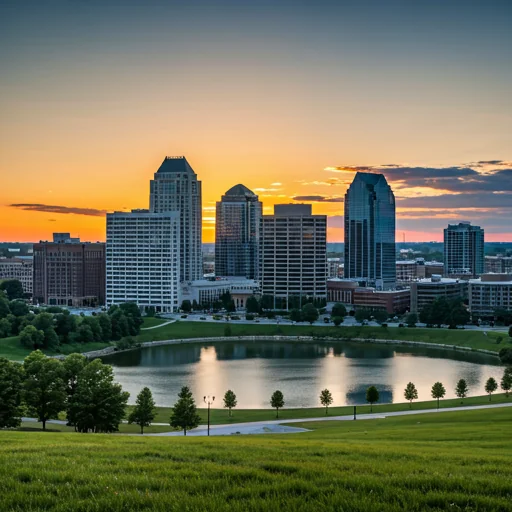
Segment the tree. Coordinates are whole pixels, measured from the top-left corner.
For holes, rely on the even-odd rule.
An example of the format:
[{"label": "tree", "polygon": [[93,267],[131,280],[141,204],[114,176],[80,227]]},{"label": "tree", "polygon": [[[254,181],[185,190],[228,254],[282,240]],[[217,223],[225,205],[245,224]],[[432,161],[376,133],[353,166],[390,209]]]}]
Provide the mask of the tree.
[{"label": "tree", "polygon": [[14,428],[19,427],[21,423],[22,409],[21,404],[22,396],[21,392],[24,375],[23,374],[23,367],[17,363],[11,362],[4,358],[0,358],[0,428]]},{"label": "tree", "polygon": [[102,341],[102,330],[100,325],[99,320],[96,316],[86,316],[81,320],[81,325],[85,325],[89,326],[93,335],[93,341],[97,342]]},{"label": "tree", "polygon": [[272,394],[270,402],[271,406],[272,407],[276,409],[276,418],[278,418],[279,410],[279,409],[284,407],[285,402],[284,401],[284,397],[283,393],[279,390],[277,390]]},{"label": "tree", "polygon": [[463,403],[463,399],[467,397],[467,394],[469,390],[468,387],[467,383],[465,379],[460,379],[457,383],[455,391],[457,397],[461,398],[461,403]]},{"label": "tree", "polygon": [[309,303],[306,303],[302,308],[302,313],[303,319],[311,324],[317,320],[319,316],[319,312],[318,312],[317,308],[315,308],[313,304]]},{"label": "tree", "polygon": [[121,385],[114,382],[114,376],[112,366],[102,363],[100,359],[96,359],[84,367],[78,376],[76,389],[70,401],[68,409],[68,419],[71,424],[75,425],[78,431],[83,433],[92,432],[96,433],[100,432],[109,433],[118,431],[119,424],[125,416],[125,409],[130,394],[123,391]]},{"label": "tree", "polygon": [[409,328],[410,327],[415,327],[417,322],[418,322],[418,315],[415,313],[410,313],[407,315],[406,322]]},{"label": "tree", "polygon": [[449,308],[447,317],[448,323],[450,328],[455,328],[459,325],[463,325],[467,324],[470,320],[471,315],[470,314],[462,299],[455,299],[449,302]]},{"label": "tree", "polygon": [[86,323],[82,322],[78,328],[76,336],[76,340],[81,343],[90,343],[94,341],[95,340],[94,335],[90,326]]},{"label": "tree", "polygon": [[230,291],[225,291],[225,292],[221,294],[219,298],[222,303],[224,310],[225,308],[228,312],[231,304],[232,298]]},{"label": "tree", "polygon": [[345,307],[342,303],[336,303],[332,308],[331,317],[344,317],[347,315],[347,311]]},{"label": "tree", "polygon": [[502,348],[499,352],[499,356],[502,363],[507,364],[512,364],[512,348]]},{"label": "tree", "polygon": [[296,322],[300,322],[303,320],[303,316],[301,310],[296,308],[293,308],[290,313],[290,317],[291,321]]},{"label": "tree", "polygon": [[343,323],[343,317],[339,316],[335,316],[331,318],[335,326],[337,327]]},{"label": "tree", "polygon": [[264,310],[270,310],[274,308],[274,297],[271,295],[262,295],[260,302],[261,308]]},{"label": "tree", "polygon": [[446,392],[445,388],[441,382],[436,382],[432,387],[431,394],[432,398],[437,399],[437,407],[439,410],[439,400],[445,396]]},{"label": "tree", "polygon": [[101,329],[102,341],[108,341],[112,340],[112,324],[111,319],[109,315],[102,312],[97,318]]},{"label": "tree", "polygon": [[492,377],[490,377],[486,382],[485,386],[485,390],[489,395],[489,401],[491,401],[491,397],[492,393],[496,391],[498,388],[498,384],[496,380]]},{"label": "tree", "polygon": [[370,412],[372,412],[373,404],[374,403],[378,402],[380,397],[379,393],[376,387],[375,386],[371,386],[367,389],[366,394],[366,400],[369,404],[370,402],[371,410]]},{"label": "tree", "polygon": [[320,401],[322,405],[326,408],[326,416],[328,413],[328,408],[333,402],[333,398],[331,392],[327,389],[325,389],[321,391],[320,396]]},{"label": "tree", "polygon": [[42,422],[43,430],[45,430],[47,420],[57,418],[59,413],[65,409],[66,401],[66,387],[64,381],[64,369],[62,363],[58,360],[46,357],[41,351],[37,350],[27,356],[24,361],[23,365],[26,377],[23,387],[23,393],[24,399],[29,408],[34,411],[37,416],[38,421]]},{"label": "tree", "polygon": [[236,395],[232,390],[227,390],[224,396],[224,408],[228,408],[229,412],[229,417],[233,416],[232,415],[232,408],[235,408],[237,404],[237,400]]},{"label": "tree", "polygon": [[12,323],[7,319],[9,318],[2,318],[0,321],[0,338],[4,338],[8,337],[12,335],[12,327],[13,329]]},{"label": "tree", "polygon": [[506,394],[507,399],[508,398],[510,390],[512,389],[512,367],[508,367],[506,368],[505,368],[503,376],[501,380],[500,386]]},{"label": "tree", "polygon": [[151,391],[148,387],[144,387],[138,395],[136,401],[136,405],[132,410],[128,418],[128,423],[130,424],[134,423],[140,426],[141,430],[141,434],[143,434],[144,428],[150,426],[155,417],[155,403],[153,399]]},{"label": "tree", "polygon": [[28,306],[25,301],[17,299],[18,300],[12,300],[9,304],[9,308],[12,314],[16,317],[21,317],[26,315],[30,312]]},{"label": "tree", "polygon": [[20,339],[21,345],[25,347],[30,349],[35,350],[43,348],[44,342],[44,332],[36,329],[33,325],[26,325],[20,333]]},{"label": "tree", "polygon": [[358,308],[355,313],[355,318],[357,322],[361,323],[365,320],[369,319],[371,315],[369,311],[365,308]]},{"label": "tree", "polygon": [[404,391],[404,398],[410,402],[410,408],[412,408],[412,401],[416,399],[418,399],[418,392],[415,386],[412,382],[409,382],[406,387]]},{"label": "tree", "polygon": [[5,279],[0,284],[0,290],[6,291],[7,298],[11,301],[17,299],[24,299],[24,293],[22,284],[19,280],[15,279]]},{"label": "tree", "polygon": [[10,315],[10,309],[8,300],[6,295],[4,291],[0,290],[0,318],[5,318],[9,313]]},{"label": "tree", "polygon": [[77,317],[71,314],[66,310],[61,313],[56,315],[55,320],[55,330],[60,339],[61,343],[69,343],[71,340],[71,335],[76,332],[77,326]]},{"label": "tree", "polygon": [[512,326],[510,326],[508,331],[508,335],[511,339],[512,337]]},{"label": "tree", "polygon": [[201,419],[197,412],[195,401],[190,390],[187,386],[183,386],[178,396],[178,400],[172,409],[172,413],[170,419],[170,425],[177,430],[183,430],[186,437],[187,430],[195,429],[199,424]]},{"label": "tree", "polygon": [[247,313],[258,313],[259,311],[259,304],[258,299],[254,296],[250,296],[246,301],[246,309]]},{"label": "tree", "polygon": [[191,312],[192,308],[192,304],[191,304],[190,300],[183,300],[181,306],[181,310],[186,313],[187,313]]}]

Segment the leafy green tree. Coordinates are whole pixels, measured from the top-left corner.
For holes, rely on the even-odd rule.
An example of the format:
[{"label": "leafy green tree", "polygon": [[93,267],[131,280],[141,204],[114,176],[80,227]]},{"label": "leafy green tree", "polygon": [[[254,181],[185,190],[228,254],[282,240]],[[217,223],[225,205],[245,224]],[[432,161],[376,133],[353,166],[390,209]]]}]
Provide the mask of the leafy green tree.
[{"label": "leafy green tree", "polygon": [[236,394],[231,390],[227,390],[224,396],[224,408],[228,408],[229,412],[229,417],[233,416],[232,415],[232,409],[236,407],[237,405],[237,399]]},{"label": "leafy green tree", "polygon": [[236,306],[234,300],[231,300],[228,305],[226,309],[229,312],[235,312],[236,310]]},{"label": "leafy green tree", "polygon": [[219,298],[222,303],[223,308],[229,311],[229,308],[231,304],[232,298],[230,291],[225,291],[225,292],[221,294]]},{"label": "leafy green tree", "polygon": [[327,416],[328,412],[328,408],[333,402],[333,398],[331,392],[327,389],[325,389],[321,391],[320,396],[320,402],[326,409],[325,413]]},{"label": "leafy green tree", "polygon": [[124,315],[127,319],[128,331],[125,335],[137,336],[140,332],[140,328],[143,322],[143,319],[138,304],[131,302],[126,303],[119,304],[119,308]]},{"label": "leafy green tree", "polygon": [[14,428],[19,427],[21,423],[22,409],[21,405],[22,397],[21,390],[24,377],[22,365],[11,362],[4,358],[0,358],[0,428]]},{"label": "leafy green tree", "polygon": [[25,359],[23,364],[26,376],[23,387],[23,394],[25,403],[34,411],[37,416],[38,421],[42,422],[44,431],[46,428],[46,422],[50,419],[57,418],[59,413],[65,409],[66,401],[66,388],[64,380],[64,369],[62,363],[55,359],[46,357],[41,351],[37,350],[28,355]]},{"label": "leafy green tree", "polygon": [[112,340],[112,324],[111,319],[109,315],[102,312],[97,318],[101,329],[101,337],[102,341],[106,342]]},{"label": "leafy green tree", "polygon": [[114,382],[114,376],[112,366],[102,363],[100,359],[96,359],[86,365],[78,375],[75,392],[69,402],[68,413],[68,421],[80,432],[85,433],[90,432],[97,433],[101,432],[109,433],[118,431],[119,424],[125,416],[126,405],[130,394],[123,391],[121,385]]},{"label": "leafy green tree", "polygon": [[302,316],[304,320],[304,321],[308,322],[312,325],[319,317],[319,313],[317,309],[318,308],[315,308],[313,304],[309,303],[306,303],[302,308]]},{"label": "leafy green tree", "polygon": [[258,313],[259,311],[259,304],[258,300],[255,296],[251,296],[247,299],[246,304],[246,309],[247,313]]},{"label": "leafy green tree", "polygon": [[406,387],[404,391],[404,395],[405,399],[409,401],[410,405],[410,408],[412,408],[412,402],[413,400],[418,399],[418,392],[415,386],[412,382],[409,382]]},{"label": "leafy green tree", "polygon": [[331,317],[336,317],[336,316],[344,318],[347,314],[347,311],[345,306],[341,303],[336,303],[332,308]]},{"label": "leafy green tree", "polygon": [[12,335],[12,323],[8,320],[7,316],[6,318],[2,318],[0,321],[0,338],[4,338],[8,337]]},{"label": "leafy green tree", "polygon": [[439,410],[439,400],[445,396],[446,392],[445,388],[441,382],[436,382],[432,387],[431,391],[431,395],[433,399],[437,399],[437,407]]},{"label": "leafy green tree", "polygon": [[383,323],[387,321],[389,315],[388,314],[385,310],[379,309],[375,309],[372,313],[372,315],[377,322],[379,323]]},{"label": "leafy green tree", "polygon": [[263,295],[260,301],[261,309],[266,310],[270,310],[274,309],[274,297],[270,295]]},{"label": "leafy green tree", "polygon": [[272,407],[276,409],[276,418],[280,417],[279,416],[279,409],[284,407],[285,403],[284,401],[284,397],[283,393],[279,390],[277,390],[272,394],[270,402],[271,406]]},{"label": "leafy green tree", "polygon": [[142,435],[144,432],[144,427],[149,427],[154,419],[156,414],[155,411],[155,403],[153,399],[151,391],[148,387],[144,387],[137,397],[135,406],[132,410],[128,418],[128,423],[132,424],[134,423],[140,426]]},{"label": "leafy green tree", "polygon": [[172,409],[172,413],[170,419],[170,425],[175,429],[184,431],[184,435],[186,436],[187,431],[196,428],[200,423],[201,419],[198,413],[192,393],[188,387],[184,385],[178,395],[178,400]]},{"label": "leafy green tree", "polygon": [[467,397],[467,394],[469,390],[468,387],[467,383],[465,379],[460,379],[457,383],[455,391],[457,397],[461,398],[461,403],[463,403],[463,399]]},{"label": "leafy green tree", "polygon": [[48,349],[52,349],[56,348],[59,344],[59,338],[54,328],[54,319],[53,315],[49,313],[43,312],[35,316],[31,324],[38,330],[43,331],[44,335],[44,339],[43,344],[44,348]]},{"label": "leafy green tree", "polygon": [[512,388],[512,367],[508,366],[510,367],[505,368],[503,376],[501,380],[500,386],[503,391],[505,391],[506,396],[507,398],[509,397],[509,393]]},{"label": "leafy green tree", "polygon": [[112,340],[118,340],[125,336],[129,336],[130,332],[127,318],[119,308],[116,308],[110,316],[111,322],[112,336]]},{"label": "leafy green tree", "polygon": [[15,279],[7,279],[0,282],[0,289],[6,292],[8,300],[23,299],[24,297],[24,293],[22,284],[19,280]]},{"label": "leafy green tree", "polygon": [[358,308],[355,313],[355,318],[357,322],[361,323],[365,320],[369,319],[371,315],[371,313],[365,308]]},{"label": "leafy green tree", "polygon": [[372,412],[373,404],[374,403],[378,402],[380,397],[379,393],[376,387],[375,386],[371,386],[367,389],[366,394],[366,401],[370,404],[371,408],[370,412]]},{"label": "leafy green tree", "polygon": [[[156,308],[153,306],[148,306],[145,311],[146,313],[146,317],[151,318],[155,317],[156,313]],[[196,302],[195,299],[194,302]]]},{"label": "leafy green tree", "polygon": [[96,316],[86,316],[81,320],[81,325],[88,325],[90,328],[93,335],[93,341],[100,342],[102,339],[102,330],[100,325],[99,320]]},{"label": "leafy green tree", "polygon": [[462,299],[455,299],[449,302],[449,306],[447,318],[447,322],[451,328],[455,328],[458,325],[464,325],[469,323],[471,315],[470,314]]},{"label": "leafy green tree", "polygon": [[301,322],[303,319],[302,311],[299,309],[293,308],[290,313],[290,317],[291,321],[296,322]]},{"label": "leafy green tree", "polygon": [[81,343],[89,343],[94,342],[94,335],[91,328],[89,324],[85,323],[82,322],[78,328],[76,337],[76,341],[80,342]]},{"label": "leafy green tree", "polygon": [[502,348],[499,352],[499,356],[502,363],[508,365],[512,364],[512,348],[506,347],[507,348]]},{"label": "leafy green tree", "polygon": [[491,401],[491,397],[493,392],[495,392],[498,388],[498,384],[496,380],[492,377],[490,377],[486,382],[485,386],[485,390],[489,395],[489,401]]},{"label": "leafy green tree", "polygon": [[6,295],[4,291],[0,290],[0,319],[6,317],[11,313],[9,305],[9,302]]},{"label": "leafy green tree", "polygon": [[407,315],[406,322],[409,327],[415,327],[417,322],[418,322],[418,315],[415,313],[410,313]]},{"label": "leafy green tree", "polygon": [[192,311],[192,305],[190,301],[191,300],[183,300],[181,305],[181,309],[183,312],[188,313]]},{"label": "leafy green tree", "polygon": [[16,317],[21,317],[26,315],[30,312],[28,306],[25,301],[17,299],[18,300],[12,300],[9,304],[9,308],[12,314]]},{"label": "leafy green tree", "polygon": [[21,345],[25,347],[30,349],[35,350],[43,348],[44,344],[44,332],[36,329],[33,325],[27,325],[20,333],[20,341]]},{"label": "leafy green tree", "polygon": [[339,316],[335,316],[331,318],[335,326],[337,327],[343,323],[343,317]]},{"label": "leafy green tree", "polygon": [[71,342],[71,335],[77,330],[77,325],[76,316],[69,313],[70,312],[66,310],[55,316],[55,330],[60,339],[61,343],[65,344]]}]

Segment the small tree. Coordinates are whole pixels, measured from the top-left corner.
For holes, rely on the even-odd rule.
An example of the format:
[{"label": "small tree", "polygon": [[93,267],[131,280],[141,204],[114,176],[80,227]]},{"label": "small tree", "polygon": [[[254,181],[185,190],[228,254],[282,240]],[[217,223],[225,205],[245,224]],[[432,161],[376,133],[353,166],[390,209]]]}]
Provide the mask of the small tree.
[{"label": "small tree", "polygon": [[237,400],[236,395],[232,390],[227,390],[224,396],[224,408],[228,408],[229,412],[229,417],[233,416],[232,415],[232,408],[235,408],[237,404]]},{"label": "small tree", "polygon": [[418,322],[418,315],[415,313],[410,313],[407,315],[406,322],[409,328],[410,327],[415,327],[417,322]]},{"label": "small tree", "polygon": [[326,408],[326,416],[328,413],[328,408],[333,402],[333,398],[331,392],[327,389],[325,389],[321,391],[320,396],[320,401],[322,405]]},{"label": "small tree", "polygon": [[344,317],[347,315],[347,311],[345,307],[342,303],[336,303],[332,308],[331,317]]},{"label": "small tree", "polygon": [[366,400],[369,404],[370,402],[371,410],[370,412],[372,412],[373,404],[374,403],[378,402],[380,397],[377,389],[375,386],[371,386],[367,389],[366,394]]},{"label": "small tree", "polygon": [[276,418],[278,418],[279,409],[284,407],[285,402],[284,401],[284,397],[283,393],[279,390],[277,390],[272,394],[270,402],[271,406],[272,407],[276,409]]},{"label": "small tree", "polygon": [[370,315],[369,314],[367,310],[363,308],[358,308],[355,313],[355,318],[357,322],[361,323],[365,320],[368,319]]},{"label": "small tree", "polygon": [[144,432],[144,427],[149,427],[154,419],[155,417],[155,403],[153,399],[151,391],[148,387],[144,387],[138,395],[136,401],[136,405],[132,410],[128,418],[128,423],[130,424],[134,423],[140,426],[142,435]]},{"label": "small tree", "polygon": [[21,392],[24,374],[23,373],[23,367],[17,363],[11,362],[4,358],[0,358],[0,428],[13,428],[18,427],[21,423],[22,410],[21,405]]},{"label": "small tree", "polygon": [[302,313],[300,309],[295,308],[291,310],[290,315],[290,319],[294,322],[301,322],[303,318],[302,315]]},{"label": "small tree", "polygon": [[503,391],[505,391],[507,399],[509,397],[509,393],[512,388],[512,367],[508,367],[506,368],[505,368],[503,376],[501,380],[500,386]]},{"label": "small tree", "polygon": [[44,341],[44,332],[35,328],[33,325],[26,325],[20,333],[20,341],[21,345],[32,350],[36,350],[43,347]]},{"label": "small tree", "polygon": [[412,408],[412,402],[413,400],[418,399],[418,392],[415,386],[412,382],[409,382],[406,387],[404,391],[404,395],[405,399],[409,401],[410,405],[410,408]]},{"label": "small tree", "polygon": [[446,392],[445,388],[441,382],[436,382],[432,387],[431,394],[432,398],[437,399],[437,409],[439,409],[439,400],[445,396]]},{"label": "small tree", "polygon": [[183,430],[186,437],[187,430],[195,429],[200,424],[201,419],[198,413],[192,393],[188,387],[184,385],[178,395],[178,400],[172,409],[172,413],[170,419],[170,425],[177,430]]},{"label": "small tree", "polygon": [[461,403],[463,403],[463,399],[467,397],[467,394],[469,390],[468,387],[467,383],[465,379],[460,379],[457,383],[455,391],[457,397],[461,398]]},{"label": "small tree", "polygon": [[24,297],[24,293],[22,284],[19,280],[15,279],[7,279],[0,282],[0,290],[4,290],[6,292],[8,300],[22,299]]},{"label": "small tree", "polygon": [[339,316],[335,316],[331,318],[335,326],[337,327],[343,323],[343,317]]},{"label": "small tree", "polygon": [[313,304],[309,303],[308,303],[303,306],[302,311],[302,315],[305,321],[309,322],[311,324],[317,320],[319,316],[319,312],[318,312],[317,308],[315,308]]},{"label": "small tree", "polygon": [[489,395],[489,401],[491,401],[491,397],[492,393],[496,391],[498,388],[498,384],[496,380],[492,377],[490,377],[486,382],[485,386],[485,390]]},{"label": "small tree", "polygon": [[254,296],[250,296],[246,301],[246,309],[247,313],[258,313],[259,311],[259,304],[258,299]]},{"label": "small tree", "polygon": [[191,304],[190,300],[183,300],[181,306],[181,310],[186,313],[187,313],[191,312],[192,308],[192,304]]}]

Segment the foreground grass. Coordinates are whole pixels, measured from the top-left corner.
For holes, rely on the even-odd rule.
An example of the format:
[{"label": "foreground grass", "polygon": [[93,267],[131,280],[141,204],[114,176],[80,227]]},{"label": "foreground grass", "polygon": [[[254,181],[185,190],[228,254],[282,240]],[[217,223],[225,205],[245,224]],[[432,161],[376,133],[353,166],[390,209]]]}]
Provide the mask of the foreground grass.
[{"label": "foreground grass", "polygon": [[143,319],[143,323],[141,327],[143,329],[157,326],[169,321],[170,320],[152,317],[146,317]]},{"label": "foreground grass", "polygon": [[[263,336],[284,335],[295,336],[300,335],[324,337],[332,337],[347,341],[355,338],[370,339],[385,339],[405,341],[414,341],[453,345],[477,349],[484,349],[497,352],[507,343],[497,344],[496,340],[498,336],[508,339],[503,333],[478,331],[474,330],[460,330],[416,328],[411,328],[360,326],[342,326],[338,327],[328,326],[292,325],[242,324],[230,322],[232,337],[248,335]],[[178,322],[142,332],[137,338],[141,342],[189,338],[205,338],[223,336],[226,322]]]},{"label": "foreground grass", "polygon": [[0,432],[0,494],[2,511],[115,511],[138,510],[176,511],[295,511],[318,510],[375,512],[405,510],[410,511],[431,510],[512,511],[511,466],[512,446],[504,440],[512,419],[512,409],[435,414],[372,421],[315,423],[303,425],[315,430],[304,434],[213,438],[146,438],[126,436],[82,435]]}]

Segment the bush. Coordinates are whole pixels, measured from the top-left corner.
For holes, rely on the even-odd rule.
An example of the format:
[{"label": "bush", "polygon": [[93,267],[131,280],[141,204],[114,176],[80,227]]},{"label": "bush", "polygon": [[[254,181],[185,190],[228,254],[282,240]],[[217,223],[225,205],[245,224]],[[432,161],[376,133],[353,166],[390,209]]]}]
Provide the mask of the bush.
[{"label": "bush", "polygon": [[502,348],[499,352],[499,356],[502,363],[505,364],[512,364],[512,348]]},{"label": "bush", "polygon": [[116,350],[126,350],[139,347],[141,346],[140,342],[137,342],[134,338],[130,336],[126,336],[117,341],[115,345]]},{"label": "bush", "polygon": [[252,314],[246,314],[245,318],[247,318],[245,319],[251,321],[255,319],[255,316]]}]

